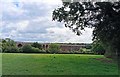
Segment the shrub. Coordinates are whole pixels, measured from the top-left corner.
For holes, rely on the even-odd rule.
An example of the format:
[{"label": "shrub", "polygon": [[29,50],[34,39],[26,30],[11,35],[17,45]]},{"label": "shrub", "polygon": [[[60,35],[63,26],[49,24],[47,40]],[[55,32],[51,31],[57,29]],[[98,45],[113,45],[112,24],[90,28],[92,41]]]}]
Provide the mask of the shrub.
[{"label": "shrub", "polygon": [[0,48],[0,53],[2,53],[2,48]]},{"label": "shrub", "polygon": [[104,54],[105,53],[105,49],[102,47],[103,46],[99,44],[95,46],[92,48],[92,51],[96,54]]},{"label": "shrub", "polygon": [[85,48],[87,49],[91,49],[92,47],[91,43],[90,45],[89,43],[88,46],[87,44]]},{"label": "shrub", "polygon": [[91,49],[84,48],[80,48],[79,52],[82,53],[88,53],[86,54],[92,53],[91,50]]},{"label": "shrub", "polygon": [[19,49],[16,47],[16,43],[12,40],[8,38],[4,39],[1,39],[0,46],[1,44],[2,52],[4,52],[8,53],[6,52],[10,53],[11,51],[11,53],[14,52],[12,53],[19,52]]},{"label": "shrub", "polygon": [[76,52],[74,51],[69,51],[69,53],[74,54]]},{"label": "shrub", "polygon": [[[105,50],[105,47],[104,47],[105,45],[100,40],[95,40],[95,41],[93,41],[93,43],[92,43],[92,50],[94,52],[94,54],[101,54],[104,55],[105,52],[106,50]],[[110,48],[112,48],[110,47]],[[108,49],[108,48],[107,48]],[[111,49],[110,49],[111,50]]]},{"label": "shrub", "polygon": [[22,48],[23,53],[28,53],[33,52],[32,47],[31,45],[24,45]]},{"label": "shrub", "polygon": [[47,53],[47,51],[45,50],[40,50],[40,53]]},{"label": "shrub", "polygon": [[7,46],[4,51],[6,53],[18,53],[19,51],[20,50],[16,47],[12,46]]},{"label": "shrub", "polygon": [[32,47],[32,52],[35,53],[40,53],[40,49],[38,48]]},{"label": "shrub", "polygon": [[82,54],[83,50],[81,47],[79,50]]},{"label": "shrub", "polygon": [[24,45],[22,49],[22,52],[25,53],[45,53],[46,51],[45,50],[41,50],[38,48],[33,47],[30,45]]},{"label": "shrub", "polygon": [[[46,53],[50,53],[49,48],[48,50],[47,48]],[[45,51],[45,50],[44,49],[44,51]]]},{"label": "shrub", "polygon": [[22,48],[19,48],[19,51],[20,53],[23,52]]},{"label": "shrub", "polygon": [[79,53],[79,51],[74,51],[74,53]]},{"label": "shrub", "polygon": [[86,53],[86,48],[80,48],[80,52],[82,53]]},{"label": "shrub", "polygon": [[30,46],[37,48],[42,49],[42,45],[37,42],[35,42]]},{"label": "shrub", "polygon": [[58,53],[60,50],[60,45],[58,44],[53,43],[49,45],[49,49],[47,49],[51,52],[49,53]]}]

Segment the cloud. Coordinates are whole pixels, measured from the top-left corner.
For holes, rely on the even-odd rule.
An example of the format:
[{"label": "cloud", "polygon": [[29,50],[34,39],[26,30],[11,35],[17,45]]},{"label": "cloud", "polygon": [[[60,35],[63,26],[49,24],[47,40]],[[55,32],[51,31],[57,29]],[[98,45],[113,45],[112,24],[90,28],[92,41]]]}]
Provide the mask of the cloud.
[{"label": "cloud", "polygon": [[10,2],[14,2],[18,3],[16,2],[20,3],[19,2],[32,3],[34,2],[39,3],[51,5],[57,5],[62,4],[62,0],[29,0],[29,2],[26,0],[1,0],[1,2],[8,2],[6,3]]},{"label": "cloud", "polygon": [[55,28],[50,28],[46,30],[50,33],[51,38],[50,36],[50,38],[54,41],[52,42],[56,41],[54,42],[64,42],[68,43],[72,42],[77,43],[81,42],[81,43],[85,42],[83,43],[91,43],[92,42],[91,38],[92,39],[91,33],[92,35],[92,29],[88,28],[85,29],[85,31],[82,31],[82,35],[80,36],[78,36],[69,29],[64,27],[63,28],[53,27]]},{"label": "cloud", "polygon": [[83,34],[80,36],[78,36],[74,33],[68,28],[65,28],[63,24],[58,22],[52,21],[52,11],[59,6],[62,6],[62,4],[61,0],[30,0],[29,2],[25,0],[2,0],[2,8],[4,8],[0,12],[2,15],[2,23],[0,23],[1,31],[0,37],[4,38],[8,37],[16,41],[28,41],[49,42],[84,42],[88,43],[92,42],[91,38],[92,33],[92,29],[90,29],[86,28],[86,31],[83,31]]},{"label": "cloud", "polygon": [[27,21],[23,21],[19,23],[17,23],[17,30],[26,30],[24,29],[28,26],[29,22],[30,21],[25,20]]}]

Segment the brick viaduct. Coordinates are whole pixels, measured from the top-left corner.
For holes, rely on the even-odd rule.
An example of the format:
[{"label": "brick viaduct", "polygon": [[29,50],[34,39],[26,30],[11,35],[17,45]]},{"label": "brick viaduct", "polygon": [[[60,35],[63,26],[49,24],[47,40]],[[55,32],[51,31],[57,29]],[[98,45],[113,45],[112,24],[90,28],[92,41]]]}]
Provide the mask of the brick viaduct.
[{"label": "brick viaduct", "polygon": [[[63,51],[77,51],[81,48],[87,47],[85,46],[88,44],[81,43],[77,44],[79,43],[57,43],[60,45],[60,49]],[[21,47],[28,44],[33,44],[30,42],[16,42],[17,47]],[[39,43],[41,44],[43,49],[45,50],[49,48],[49,45],[52,43]]]}]

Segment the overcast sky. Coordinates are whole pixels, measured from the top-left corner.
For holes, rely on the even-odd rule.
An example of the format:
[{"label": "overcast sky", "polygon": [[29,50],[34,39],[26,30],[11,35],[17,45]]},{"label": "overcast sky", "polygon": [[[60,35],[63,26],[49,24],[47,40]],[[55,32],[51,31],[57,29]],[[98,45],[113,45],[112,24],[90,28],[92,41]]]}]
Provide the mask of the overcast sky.
[{"label": "overcast sky", "polygon": [[84,33],[80,36],[78,36],[74,33],[68,28],[64,27],[64,24],[56,21],[52,21],[52,12],[54,9],[59,7],[63,5],[62,4],[61,0],[2,0],[0,3],[0,9],[3,9],[1,10],[0,11],[0,32],[0,37],[5,38],[10,38],[16,41],[25,41],[40,42],[44,43],[49,42],[54,42],[77,43],[91,43],[92,41],[92,29],[86,28],[86,31],[81,31]]}]

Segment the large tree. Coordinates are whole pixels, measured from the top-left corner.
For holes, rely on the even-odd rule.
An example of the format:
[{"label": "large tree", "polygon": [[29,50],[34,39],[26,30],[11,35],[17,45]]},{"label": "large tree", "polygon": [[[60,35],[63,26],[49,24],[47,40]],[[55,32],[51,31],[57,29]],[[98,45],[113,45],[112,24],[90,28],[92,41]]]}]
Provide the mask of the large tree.
[{"label": "large tree", "polygon": [[9,52],[7,53],[14,52],[12,53],[16,52],[20,52],[19,51],[16,45],[15,41],[11,40],[13,39],[7,38],[5,39],[1,39],[1,45],[2,43],[1,49],[2,47],[2,52]]},{"label": "large tree", "polygon": [[92,45],[92,50],[91,48],[92,52],[94,52],[96,54],[103,54],[101,55],[105,54],[105,50],[103,44],[101,44],[101,42],[97,40],[93,42]]},{"label": "large tree", "polygon": [[54,10],[53,13],[53,20],[57,20],[59,22],[63,22],[65,23],[65,27],[68,27],[74,32],[78,35],[82,34],[81,33],[81,30],[83,30],[87,27],[95,29],[93,31],[93,40],[99,40],[104,44],[106,48],[109,53],[113,53],[111,55],[115,56],[119,54],[120,48],[119,46],[120,42],[120,11],[120,1],[118,2],[72,2],[74,3],[67,2],[63,2],[63,6]]}]

